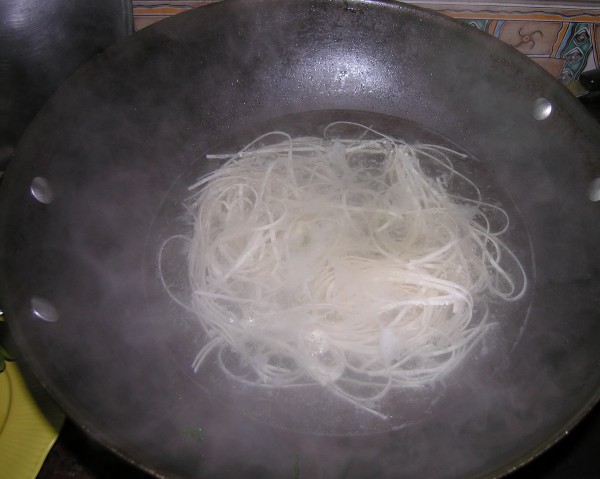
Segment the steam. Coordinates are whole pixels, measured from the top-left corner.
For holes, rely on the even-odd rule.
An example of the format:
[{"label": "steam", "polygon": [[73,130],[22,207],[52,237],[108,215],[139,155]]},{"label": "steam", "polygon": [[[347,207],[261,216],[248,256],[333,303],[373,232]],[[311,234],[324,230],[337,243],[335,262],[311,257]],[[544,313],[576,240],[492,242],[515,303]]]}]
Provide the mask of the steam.
[{"label": "steam", "polygon": [[[350,11],[340,2],[288,2],[263,0],[220,3],[194,10],[140,31],[127,43],[110,50],[70,80],[44,108],[19,147],[16,163],[3,181],[0,248],[2,305],[34,370],[68,414],[102,443],[162,474],[174,477],[289,477],[312,478],[359,477],[456,477],[497,473],[560,435],[597,397],[600,294],[597,211],[586,198],[587,164],[596,165],[600,134],[583,125],[571,99],[523,59],[475,32],[429,13],[396,4],[349,2]],[[469,362],[427,391],[397,396],[397,411],[386,425],[334,407],[315,389],[302,405],[291,412],[284,394],[264,399],[243,393],[215,376],[194,377],[189,365],[204,337],[162,290],[155,263],[161,243],[180,228],[182,193],[189,182],[219,165],[201,160],[207,152],[235,151],[259,131],[284,128],[293,135],[317,131],[333,120],[359,121],[413,142],[434,142],[465,151],[475,158],[481,192],[507,206],[515,223],[506,240],[517,257],[527,262],[528,278],[536,277],[530,293],[520,304],[493,312],[498,328],[471,355]],[[30,301],[34,295],[50,300],[61,316],[52,324],[31,318]],[[47,179],[56,195],[53,204],[41,205],[29,197],[29,186],[36,175]],[[532,101],[543,96],[552,102],[554,115],[540,123],[531,116]],[[173,278],[184,265],[173,261]]]}]

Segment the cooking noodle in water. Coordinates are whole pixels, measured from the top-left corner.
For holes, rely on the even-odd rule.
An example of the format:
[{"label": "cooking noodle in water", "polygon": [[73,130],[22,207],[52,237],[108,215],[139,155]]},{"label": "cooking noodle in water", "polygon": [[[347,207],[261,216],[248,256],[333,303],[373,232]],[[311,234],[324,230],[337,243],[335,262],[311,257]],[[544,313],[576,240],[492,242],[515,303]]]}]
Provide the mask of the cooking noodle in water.
[{"label": "cooking noodle in water", "polygon": [[[270,388],[294,387],[320,384],[338,396],[383,418],[376,405],[391,390],[427,385],[457,365],[490,325],[487,308],[481,306],[482,299],[516,301],[524,295],[527,281],[523,267],[501,238],[509,226],[509,217],[501,207],[484,201],[477,186],[454,168],[451,158],[466,157],[445,147],[430,145],[412,146],[358,124],[339,122],[327,126],[325,137],[339,124],[362,129],[359,138],[294,138],[280,131],[263,135],[236,154],[222,156],[228,162],[190,187],[194,194],[188,206],[195,218],[189,249],[189,279],[192,295],[189,307],[197,317],[209,338],[192,363],[196,372],[212,357],[227,376],[243,383]],[[241,361],[229,360],[233,352]]]}]

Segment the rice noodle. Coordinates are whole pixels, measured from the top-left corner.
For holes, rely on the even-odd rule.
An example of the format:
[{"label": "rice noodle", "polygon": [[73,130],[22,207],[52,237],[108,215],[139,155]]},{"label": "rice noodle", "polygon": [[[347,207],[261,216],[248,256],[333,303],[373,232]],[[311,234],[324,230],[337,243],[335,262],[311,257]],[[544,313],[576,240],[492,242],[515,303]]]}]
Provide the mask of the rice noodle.
[{"label": "rice noodle", "polygon": [[[195,193],[188,205],[194,216],[194,228],[189,247],[189,278],[192,294],[190,306],[206,332],[208,340],[192,364],[196,373],[211,356],[228,377],[252,385],[274,388],[321,384],[338,396],[380,416],[376,404],[392,389],[424,386],[449,371],[461,361],[489,324],[487,301],[498,299],[514,302],[523,296],[527,284],[524,268],[500,237],[509,228],[509,217],[501,207],[483,201],[478,186],[454,169],[451,158],[464,156],[449,149],[433,145],[411,146],[359,124],[343,123],[363,130],[359,138],[320,139],[314,137],[292,138],[284,132],[269,132],[229,158],[225,165],[189,187]],[[339,122],[326,128],[325,137],[336,127]]]}]

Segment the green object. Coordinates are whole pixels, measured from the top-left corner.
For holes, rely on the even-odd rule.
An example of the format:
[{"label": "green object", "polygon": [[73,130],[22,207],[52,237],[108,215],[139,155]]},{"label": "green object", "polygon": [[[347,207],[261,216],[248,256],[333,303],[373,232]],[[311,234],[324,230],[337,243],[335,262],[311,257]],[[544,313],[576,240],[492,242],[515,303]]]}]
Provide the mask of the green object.
[{"label": "green object", "polygon": [[0,314],[0,372],[3,372],[6,368],[6,361],[14,361],[16,358],[16,348],[9,332],[7,323],[5,322],[3,317]]},{"label": "green object", "polygon": [[60,429],[64,421],[64,415],[45,392],[39,384],[30,381],[26,381],[16,362],[7,362],[5,371],[0,376],[0,477],[14,479],[35,479],[50,449],[56,440]]},{"label": "green object", "polygon": [[299,457],[296,453],[294,456],[293,467],[293,479],[299,479],[300,475],[299,461]]},{"label": "green object", "polygon": [[203,441],[204,433],[201,427],[190,427],[185,430],[185,432],[188,436],[193,438],[199,441]]},{"label": "green object", "polygon": [[0,316],[0,476],[13,479],[35,479],[63,424],[65,416],[49,397],[38,383],[31,381],[26,381],[21,370],[14,361],[17,355],[15,346],[4,318]]}]

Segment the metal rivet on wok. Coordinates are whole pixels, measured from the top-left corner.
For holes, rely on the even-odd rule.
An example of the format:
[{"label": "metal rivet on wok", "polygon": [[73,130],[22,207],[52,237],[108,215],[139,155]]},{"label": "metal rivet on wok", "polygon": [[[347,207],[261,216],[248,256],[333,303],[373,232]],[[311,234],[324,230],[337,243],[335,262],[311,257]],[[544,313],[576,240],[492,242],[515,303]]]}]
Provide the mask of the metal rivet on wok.
[{"label": "metal rivet on wok", "polygon": [[50,204],[54,199],[54,195],[53,191],[48,182],[44,177],[35,177],[32,181],[30,187],[30,191],[32,195],[35,199],[41,203],[46,204]]},{"label": "metal rivet on wok", "polygon": [[537,120],[543,120],[549,117],[552,111],[552,104],[548,99],[544,98],[539,98],[533,102],[533,108],[533,113],[532,111],[533,117]]},{"label": "metal rivet on wok", "polygon": [[591,201],[595,202],[600,201],[600,177],[598,178],[597,178],[592,181],[588,190],[588,197]]},{"label": "metal rivet on wok", "polygon": [[31,300],[31,310],[34,316],[42,320],[49,322],[56,322],[59,318],[59,314],[55,307],[49,301],[39,297],[34,296]]}]

